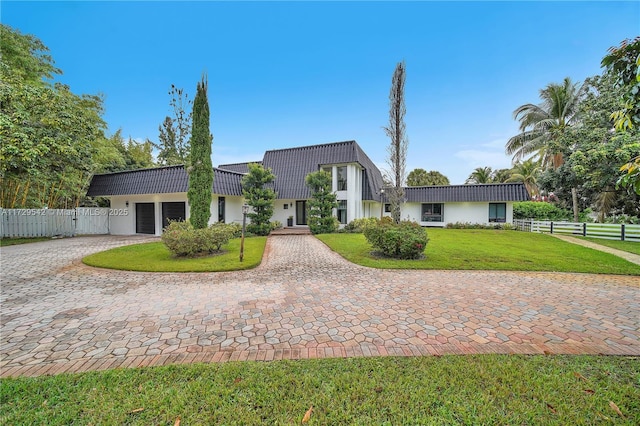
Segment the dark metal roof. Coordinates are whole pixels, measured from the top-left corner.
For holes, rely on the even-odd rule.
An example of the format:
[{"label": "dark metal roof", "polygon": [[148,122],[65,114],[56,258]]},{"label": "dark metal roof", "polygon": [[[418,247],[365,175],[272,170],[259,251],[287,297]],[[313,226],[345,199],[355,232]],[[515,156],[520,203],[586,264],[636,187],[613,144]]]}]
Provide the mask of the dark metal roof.
[{"label": "dark metal roof", "polygon": [[410,187],[405,188],[405,197],[407,202],[420,202],[424,203],[437,202],[494,202],[517,201],[529,201],[530,197],[523,183],[503,183],[501,184],[486,184],[464,185]]},{"label": "dark metal roof", "polygon": [[[188,174],[182,165],[148,169],[144,169],[106,174],[94,175],[87,192],[87,196],[103,196],[169,193],[177,193],[188,192]],[[212,192],[221,195],[242,196],[240,182],[243,175],[232,171],[222,170],[214,168],[214,179]]]},{"label": "dark metal roof", "polygon": [[254,162],[250,162],[238,163],[219,165],[218,168],[226,170],[245,174],[248,173],[248,164],[253,163],[258,164],[262,164],[262,161],[256,161]]},{"label": "dark metal roof", "polygon": [[355,141],[342,142],[266,151],[262,165],[266,168],[271,168],[275,176],[274,188],[279,199],[310,199],[310,192],[305,183],[305,175],[319,170],[320,166],[330,164],[358,163],[363,169],[363,183],[362,196],[363,200],[379,200],[379,191],[382,186],[383,182],[381,173]]}]

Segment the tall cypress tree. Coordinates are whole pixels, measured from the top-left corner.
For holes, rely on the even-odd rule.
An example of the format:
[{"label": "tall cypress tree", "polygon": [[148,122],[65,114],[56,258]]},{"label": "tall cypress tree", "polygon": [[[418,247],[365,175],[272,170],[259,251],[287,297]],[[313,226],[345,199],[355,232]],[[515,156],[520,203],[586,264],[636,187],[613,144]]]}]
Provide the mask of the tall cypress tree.
[{"label": "tall cypress tree", "polygon": [[189,177],[188,199],[190,206],[190,221],[194,228],[198,229],[207,227],[210,216],[210,208],[212,197],[212,187],[214,176],[211,158],[213,137],[209,130],[210,119],[209,114],[209,106],[207,96],[207,78],[203,74],[202,81],[197,84],[197,91],[194,101],[191,140],[190,165],[188,169]]}]

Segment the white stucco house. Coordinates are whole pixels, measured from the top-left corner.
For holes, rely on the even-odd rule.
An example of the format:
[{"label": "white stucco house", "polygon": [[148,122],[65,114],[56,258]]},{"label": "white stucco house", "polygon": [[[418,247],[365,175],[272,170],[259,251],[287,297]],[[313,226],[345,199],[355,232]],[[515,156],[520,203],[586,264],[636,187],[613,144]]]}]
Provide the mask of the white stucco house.
[{"label": "white stucco house", "polygon": [[[305,183],[307,173],[322,170],[330,172],[339,205],[334,214],[343,225],[356,218],[377,217],[390,214],[384,198],[382,174],[355,141],[341,142],[266,151],[262,160],[255,162],[271,169],[276,177],[273,187],[277,195],[273,219],[286,225],[289,218],[293,219],[292,226],[307,226],[307,202],[310,198],[310,192]],[[108,197],[111,203],[110,232],[117,235],[144,234],[160,235],[168,220],[188,219],[189,207],[187,198],[188,174],[183,166],[169,166],[149,169],[94,175],[86,195]],[[529,195],[522,183],[505,184],[433,186],[405,188],[405,202],[402,207],[402,218],[413,220],[424,226],[444,226],[448,223],[463,222],[489,224],[493,222],[512,222],[513,202],[529,200]],[[220,165],[214,169],[210,223],[220,222],[241,222],[243,202],[241,180],[248,169],[248,163]]]}]

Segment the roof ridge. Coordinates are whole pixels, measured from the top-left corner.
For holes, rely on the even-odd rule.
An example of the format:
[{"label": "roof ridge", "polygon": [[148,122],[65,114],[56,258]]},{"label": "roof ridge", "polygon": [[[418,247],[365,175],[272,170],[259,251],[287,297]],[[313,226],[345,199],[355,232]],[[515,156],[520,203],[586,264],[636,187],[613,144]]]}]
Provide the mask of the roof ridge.
[{"label": "roof ridge", "polygon": [[220,168],[224,168],[221,166],[230,166],[247,164],[256,163],[262,163],[263,161],[264,160],[260,160],[258,161],[248,161],[244,162],[230,163],[221,164],[217,167]]},{"label": "roof ridge", "polygon": [[218,167],[213,167],[213,170],[216,171],[216,170],[222,172],[227,173],[234,174],[242,176],[245,176],[245,173],[239,172],[234,171],[225,169]]},{"label": "roof ridge", "polygon": [[346,141],[334,142],[321,144],[317,144],[294,147],[275,149],[265,151],[265,155],[267,153],[281,151],[289,151],[305,149],[312,148],[319,148],[328,146],[332,145],[349,144],[357,144],[356,140],[348,140]]},{"label": "roof ridge", "polygon": [[101,176],[121,174],[128,173],[134,173],[147,171],[156,170],[175,168],[185,168],[185,164],[179,164],[181,165],[176,165],[162,166],[143,168],[131,170],[116,171],[114,172],[103,173],[93,174],[96,176]]}]

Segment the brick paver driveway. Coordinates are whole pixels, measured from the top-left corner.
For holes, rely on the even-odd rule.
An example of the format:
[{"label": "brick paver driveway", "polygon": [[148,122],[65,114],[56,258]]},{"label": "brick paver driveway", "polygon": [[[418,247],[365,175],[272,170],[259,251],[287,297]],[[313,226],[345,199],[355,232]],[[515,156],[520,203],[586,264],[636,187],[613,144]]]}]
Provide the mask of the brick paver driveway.
[{"label": "brick paver driveway", "polygon": [[139,237],[109,237],[63,239],[0,249],[2,265],[0,363],[2,376],[56,374],[61,372],[188,362],[346,356],[443,354],[448,353],[579,353],[640,354],[640,278],[580,274],[461,271],[389,271],[369,269],[349,264],[311,236],[270,236],[262,265],[255,270],[229,273],[158,274],[100,270],[81,265],[80,259],[84,254],[143,240]]}]

